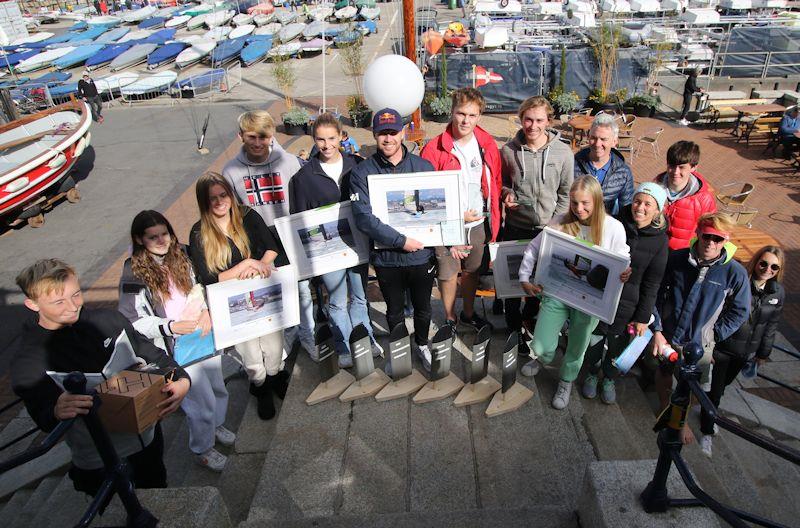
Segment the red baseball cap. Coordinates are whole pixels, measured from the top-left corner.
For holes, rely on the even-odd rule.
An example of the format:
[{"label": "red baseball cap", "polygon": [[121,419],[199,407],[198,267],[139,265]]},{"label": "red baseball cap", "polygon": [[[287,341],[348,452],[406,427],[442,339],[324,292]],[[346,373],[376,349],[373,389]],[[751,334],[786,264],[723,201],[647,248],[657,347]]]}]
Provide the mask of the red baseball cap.
[{"label": "red baseball cap", "polygon": [[719,236],[727,240],[730,238],[730,233],[728,232],[721,231],[715,228],[714,224],[711,220],[706,220],[706,221],[699,223],[697,230],[699,234],[711,234]]}]

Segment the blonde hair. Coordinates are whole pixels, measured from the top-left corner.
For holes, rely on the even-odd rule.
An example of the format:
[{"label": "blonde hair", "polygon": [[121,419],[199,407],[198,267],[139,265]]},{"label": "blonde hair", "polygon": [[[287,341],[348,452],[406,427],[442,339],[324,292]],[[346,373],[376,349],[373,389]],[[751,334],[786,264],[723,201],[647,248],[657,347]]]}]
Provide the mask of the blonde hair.
[{"label": "blonde hair", "polygon": [[545,109],[548,119],[551,120],[554,116],[554,110],[552,106],[546,98],[542,96],[532,96],[521,103],[518,112],[518,116],[521,122],[525,112],[532,108],[538,108],[540,107]]},{"label": "blonde hair", "polygon": [[[573,193],[578,192],[586,192],[591,196],[593,204],[593,210],[589,220],[591,242],[595,244],[601,244],[603,239],[603,227],[606,215],[601,186],[594,176],[582,176],[575,180],[570,189],[570,200]],[[577,236],[580,233],[581,221],[572,213],[571,204],[560,223],[560,230],[573,236]]]},{"label": "blonde hair", "polygon": [[776,273],[775,278],[778,282],[782,281],[786,260],[786,256],[784,251],[781,247],[769,245],[763,247],[756,252],[748,264],[747,268],[749,276],[752,278],[757,268],[759,262],[765,253],[771,253],[778,259],[780,268]]},{"label": "blonde hair", "polygon": [[35,301],[41,296],[53,292],[62,292],[64,288],[64,283],[71,277],[77,276],[74,269],[63,261],[56,259],[42,259],[29,266],[20,272],[16,278],[16,283],[28,299]]},{"label": "blonde hair", "polygon": [[735,223],[729,214],[719,212],[714,213],[707,213],[700,216],[697,222],[697,227],[698,231],[703,225],[712,225],[714,229],[721,232],[731,234],[735,227]]},{"label": "blonde hair", "polygon": [[250,132],[267,136],[273,136],[276,130],[276,126],[273,117],[265,110],[256,110],[243,113],[238,117],[238,123],[240,134],[244,134]]},{"label": "blonde hair", "polygon": [[[232,252],[228,242],[228,234],[244,259],[250,257],[250,241],[244,229],[242,208],[237,204],[234,191],[226,179],[217,172],[207,172],[198,179],[196,186],[196,195],[200,216],[200,242],[204,253],[206,266],[212,273],[219,273],[228,269],[232,256]],[[230,211],[230,222],[226,233],[221,230],[213,216],[209,197],[211,188],[215,185],[221,185],[229,196],[232,203]]]}]

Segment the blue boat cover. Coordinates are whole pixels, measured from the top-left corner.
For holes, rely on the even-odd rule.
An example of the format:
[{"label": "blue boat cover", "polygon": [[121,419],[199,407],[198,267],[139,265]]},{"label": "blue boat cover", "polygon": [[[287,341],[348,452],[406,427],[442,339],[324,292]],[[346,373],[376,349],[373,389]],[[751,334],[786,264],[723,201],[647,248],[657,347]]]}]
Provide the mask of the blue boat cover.
[{"label": "blue boat cover", "polygon": [[63,83],[67,81],[71,78],[72,74],[67,72],[50,72],[30,80],[28,84],[41,83],[47,83],[48,85],[55,84],[59,84]]},{"label": "blue boat cover", "polygon": [[164,25],[167,19],[166,17],[152,17],[142,21],[138,26],[139,29],[146,29],[151,28],[160,27]]},{"label": "blue boat cover", "polygon": [[242,63],[246,66],[248,66],[264,58],[272,47],[272,39],[257,39],[248,42],[246,46],[242,50],[240,55]]},{"label": "blue boat cover", "polygon": [[128,43],[121,44],[113,44],[105,46],[102,50],[86,60],[86,66],[90,67],[102,65],[110,62],[119,55],[128,50],[132,45]]},{"label": "blue boat cover", "polygon": [[91,45],[81,46],[54,61],[52,64],[56,69],[65,69],[79,64],[84,62],[89,58],[98,53],[104,48],[104,44]]},{"label": "blue boat cover", "polygon": [[51,97],[64,97],[77,92],[78,88],[77,83],[69,83],[65,84],[51,88],[49,90]]},{"label": "blue boat cover", "polygon": [[174,60],[177,55],[187,47],[187,44],[182,42],[172,42],[161,47],[152,52],[148,57],[147,62],[148,66],[156,67],[171,61]]},{"label": "blue boat cover", "polygon": [[37,54],[41,51],[38,49],[34,49],[32,50],[27,50],[7,55],[2,59],[2,66],[6,67],[9,65],[14,66],[20,62]]},{"label": "blue boat cover", "polygon": [[120,27],[111,30],[96,38],[94,42],[97,43],[109,44],[115,42],[123,37],[130,31],[130,27]]},{"label": "blue boat cover", "polygon": [[154,33],[145,39],[140,40],[140,41],[136,43],[146,43],[163,44],[172,39],[173,39],[178,29],[170,28],[168,29],[162,29]]},{"label": "blue boat cover", "polygon": [[74,31],[80,31],[84,30],[88,28],[88,23],[85,21],[79,21],[74,24],[74,25],[67,29],[71,32]]},{"label": "blue boat cover", "polygon": [[245,43],[245,38],[237,38],[223,41],[213,50],[210,57],[212,65],[226,61],[231,59],[240,53]]}]

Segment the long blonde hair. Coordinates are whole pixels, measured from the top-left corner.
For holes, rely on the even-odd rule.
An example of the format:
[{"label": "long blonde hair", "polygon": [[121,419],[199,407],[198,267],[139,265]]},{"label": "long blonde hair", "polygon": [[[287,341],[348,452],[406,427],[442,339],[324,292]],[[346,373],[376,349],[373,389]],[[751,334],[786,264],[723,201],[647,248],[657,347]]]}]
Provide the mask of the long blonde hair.
[{"label": "long blonde hair", "polygon": [[[198,179],[196,186],[196,195],[200,216],[200,241],[204,252],[206,266],[210,272],[219,273],[229,268],[232,256],[232,252],[228,242],[228,236],[244,258],[250,258],[250,241],[244,229],[242,211],[237,203],[234,191],[226,179],[217,172],[207,172]],[[227,233],[223,232],[216,223],[211,211],[210,190],[215,184],[223,187],[230,198],[232,205],[230,211],[230,221]]]},{"label": "long blonde hair", "polygon": [[[590,230],[591,242],[595,244],[601,244],[603,239],[603,229],[606,213],[603,198],[602,189],[597,179],[589,175],[577,178],[573,183],[570,189],[570,201],[572,193],[579,192],[586,192],[591,196],[593,203],[593,211],[590,217]],[[573,236],[577,236],[580,233],[581,221],[572,213],[571,204],[561,221],[559,226],[562,231]]]}]

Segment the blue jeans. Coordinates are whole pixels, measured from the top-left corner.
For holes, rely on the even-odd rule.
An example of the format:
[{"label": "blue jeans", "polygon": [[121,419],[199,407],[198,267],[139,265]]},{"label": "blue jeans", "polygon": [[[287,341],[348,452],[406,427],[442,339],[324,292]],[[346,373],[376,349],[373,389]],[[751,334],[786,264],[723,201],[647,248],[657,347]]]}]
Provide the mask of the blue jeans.
[{"label": "blue jeans", "polygon": [[284,329],[284,336],[286,352],[288,354],[297,339],[307,343],[312,346],[314,342],[315,321],[314,318],[313,301],[308,280],[303,280],[298,282],[299,303],[300,313],[300,324],[293,327]]},{"label": "blue jeans", "polygon": [[349,339],[352,329],[360,324],[364,325],[373,341],[373,330],[370,322],[364,287],[364,275],[367,271],[367,265],[361,265],[352,268],[334,271],[321,276],[329,297],[328,309],[337,353],[341,355],[350,353],[349,344]]}]

